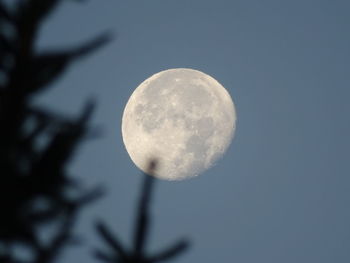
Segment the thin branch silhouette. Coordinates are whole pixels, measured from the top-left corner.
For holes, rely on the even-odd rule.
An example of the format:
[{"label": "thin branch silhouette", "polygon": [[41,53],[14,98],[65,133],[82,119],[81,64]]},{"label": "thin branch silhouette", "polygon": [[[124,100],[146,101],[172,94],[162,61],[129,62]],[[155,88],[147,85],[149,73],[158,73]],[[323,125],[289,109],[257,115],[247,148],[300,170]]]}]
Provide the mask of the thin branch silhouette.
[{"label": "thin branch silhouette", "polygon": [[111,251],[112,252],[108,253],[99,249],[94,250],[94,256],[101,261],[108,263],[114,263],[118,262],[127,263],[154,263],[167,260],[179,255],[187,249],[190,243],[185,239],[181,239],[172,246],[154,255],[148,255],[145,250],[146,242],[149,234],[150,220],[149,210],[154,183],[154,177],[149,175],[153,174],[157,166],[157,160],[152,160],[149,164],[149,168],[147,174],[144,174],[144,181],[137,209],[137,220],[134,228],[135,230],[134,234],[133,247],[130,251],[125,248],[117,237],[117,236],[112,233],[102,221],[98,221],[96,224],[96,229]]}]

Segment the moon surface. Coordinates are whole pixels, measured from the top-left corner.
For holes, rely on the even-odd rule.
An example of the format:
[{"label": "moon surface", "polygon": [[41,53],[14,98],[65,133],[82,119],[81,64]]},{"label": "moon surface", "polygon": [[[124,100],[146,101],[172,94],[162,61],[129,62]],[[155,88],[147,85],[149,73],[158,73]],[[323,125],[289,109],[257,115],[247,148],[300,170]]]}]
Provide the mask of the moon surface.
[{"label": "moon surface", "polygon": [[234,104],[231,97],[227,91],[220,83],[210,76],[200,71],[186,68],[176,68],[162,71],[153,75],[140,84],[131,95],[125,107],[122,119],[122,137],[128,154],[137,167],[146,173],[148,169],[150,160],[156,160],[158,165],[152,175],[158,178],[168,180],[180,180],[196,176],[208,169],[225,153],[231,142],[235,131],[236,115]]}]

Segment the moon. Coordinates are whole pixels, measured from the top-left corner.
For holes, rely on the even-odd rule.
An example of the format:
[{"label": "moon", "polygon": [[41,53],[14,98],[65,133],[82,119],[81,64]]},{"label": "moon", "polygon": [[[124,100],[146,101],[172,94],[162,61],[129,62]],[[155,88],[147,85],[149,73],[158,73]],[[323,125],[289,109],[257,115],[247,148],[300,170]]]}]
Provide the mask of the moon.
[{"label": "moon", "polygon": [[219,158],[223,156],[231,143],[236,127],[236,112],[232,98],[225,88],[214,78],[200,71],[186,68],[176,68],[162,71],[153,75],[141,83],[131,95],[124,109],[122,120],[122,138],[129,156],[138,168],[147,173],[150,160],[157,160],[157,168],[152,175],[160,179],[171,180],[181,180],[197,176],[213,166]]}]

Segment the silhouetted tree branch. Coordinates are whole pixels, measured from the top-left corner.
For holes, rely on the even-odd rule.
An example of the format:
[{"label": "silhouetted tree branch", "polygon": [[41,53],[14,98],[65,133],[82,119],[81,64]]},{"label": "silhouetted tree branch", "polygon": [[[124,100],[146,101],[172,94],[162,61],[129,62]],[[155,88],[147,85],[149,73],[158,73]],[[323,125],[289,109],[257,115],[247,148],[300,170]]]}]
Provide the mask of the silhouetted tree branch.
[{"label": "silhouetted tree branch", "polygon": [[[72,237],[72,230],[81,208],[100,197],[103,191],[100,187],[89,190],[80,189],[66,171],[67,165],[73,156],[78,145],[86,136],[88,132],[88,123],[92,115],[94,107],[94,100],[88,101],[80,117],[75,119],[63,116],[31,104],[32,98],[39,92],[45,91],[51,83],[58,79],[75,60],[91,53],[110,41],[110,34],[103,34],[80,46],[66,50],[61,50],[41,52],[35,49],[37,35],[43,22],[63,0],[19,0],[14,3],[11,9],[1,0],[0,3],[0,167],[0,263],[11,263],[31,262],[42,263],[53,262],[59,255],[64,246],[71,243]],[[45,242],[41,240],[40,233],[49,222],[59,225],[56,232]],[[26,246],[32,253],[31,259],[26,260],[20,259],[14,252],[14,248],[19,244]],[[42,146],[44,138],[47,142]]]},{"label": "silhouetted tree branch", "polygon": [[[173,258],[186,250],[190,244],[185,238],[179,241],[164,251],[152,256],[147,255],[145,251],[145,246],[148,234],[150,223],[149,209],[154,181],[154,177],[144,174],[144,181],[138,206],[134,237],[133,248],[129,251],[123,246],[116,236],[112,234],[108,228],[99,220],[96,224],[96,229],[100,235],[107,244],[112,252],[108,253],[97,249],[94,252],[94,256],[101,261],[111,263],[121,262],[126,263],[154,263],[164,261]],[[152,160],[149,165],[148,174],[154,174],[157,164],[155,160]]]}]

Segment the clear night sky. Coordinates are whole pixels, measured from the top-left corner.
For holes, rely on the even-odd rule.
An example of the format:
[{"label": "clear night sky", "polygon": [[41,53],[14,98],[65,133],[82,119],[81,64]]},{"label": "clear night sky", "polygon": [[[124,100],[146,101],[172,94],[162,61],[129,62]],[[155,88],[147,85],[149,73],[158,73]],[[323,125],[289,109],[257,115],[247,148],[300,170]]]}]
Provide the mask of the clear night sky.
[{"label": "clear night sky", "polygon": [[88,97],[96,94],[99,106],[92,122],[104,128],[104,137],[84,143],[71,166],[71,171],[89,185],[100,183],[107,187],[109,194],[82,213],[77,232],[88,239],[85,247],[67,250],[61,262],[96,262],[89,254],[89,249],[103,244],[92,228],[95,218],[103,218],[126,243],[130,243],[135,203],[141,181],[140,173],[128,157],[121,139],[121,118],[124,107],[133,90],[145,79],[155,73],[168,68],[183,67],[198,69],[216,78],[229,91],[235,102],[238,118],[236,135],[226,155],[211,169],[199,177],[187,181],[175,182],[157,181],[152,210],[154,218],[149,250],[165,247],[179,237],[188,236],[193,244],[189,251],[173,261],[187,263],[237,262],[242,263],[309,263],[350,262],[350,179],[349,175],[350,123],[349,113],[350,79],[350,0],[177,0],[119,1],[115,0],[91,1],[81,4],[67,1],[51,18],[43,29],[40,46],[59,46],[79,43],[106,29],[111,29],[117,36],[113,43],[86,59],[75,64],[66,75],[38,100],[61,112],[77,114]]}]

